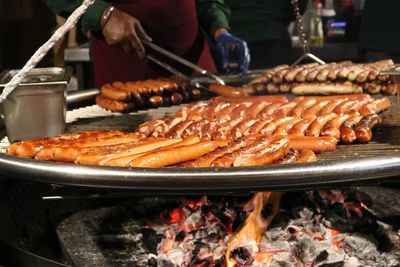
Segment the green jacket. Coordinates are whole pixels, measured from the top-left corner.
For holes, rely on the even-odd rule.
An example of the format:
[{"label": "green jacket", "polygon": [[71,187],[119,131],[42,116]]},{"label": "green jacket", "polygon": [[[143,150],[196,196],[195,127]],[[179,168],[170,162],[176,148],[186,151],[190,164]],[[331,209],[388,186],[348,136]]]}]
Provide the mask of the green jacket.
[{"label": "green jacket", "polygon": [[400,0],[387,0],[383,1],[379,0],[368,0],[365,4],[363,12],[360,39],[360,48],[364,50],[370,50],[389,53],[400,53],[400,21],[398,17],[400,9]]},{"label": "green jacket", "polygon": [[[208,32],[213,32],[220,27],[228,27],[229,10],[223,3],[223,1],[217,1],[209,0],[205,1],[197,0],[198,8],[201,12],[199,18],[201,26]],[[101,29],[100,24],[100,19],[103,12],[107,7],[115,1],[97,0],[94,3],[81,18],[81,25],[86,29],[94,31],[97,31]],[[82,2],[82,0],[42,0],[54,13],[64,17],[68,17]],[[144,1],[152,1],[150,0],[141,0]]]},{"label": "green jacket", "polygon": [[[198,0],[198,10],[200,21],[214,16],[218,18],[215,23],[219,26],[223,26],[230,29],[233,34],[249,42],[262,40],[285,39],[289,39],[289,35],[287,29],[288,24],[296,18],[290,0],[216,0],[212,1],[206,0]],[[300,13],[304,12],[307,6],[307,0],[299,0]],[[221,12],[228,7],[228,12]],[[216,25],[210,29],[217,29]]]}]

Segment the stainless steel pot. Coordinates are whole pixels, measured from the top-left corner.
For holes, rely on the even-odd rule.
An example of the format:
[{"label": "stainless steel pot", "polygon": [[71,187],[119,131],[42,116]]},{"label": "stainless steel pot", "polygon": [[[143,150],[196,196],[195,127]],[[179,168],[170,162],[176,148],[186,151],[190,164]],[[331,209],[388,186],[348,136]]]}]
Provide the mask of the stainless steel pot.
[{"label": "stainless steel pot", "polygon": [[[4,121],[8,137],[11,143],[19,140],[43,138],[63,133],[65,129],[66,103],[66,91],[71,72],[67,69],[59,68],[38,68],[31,71],[24,80],[7,98],[3,103]],[[2,73],[0,80],[0,87],[3,87],[19,70],[10,70]]]}]

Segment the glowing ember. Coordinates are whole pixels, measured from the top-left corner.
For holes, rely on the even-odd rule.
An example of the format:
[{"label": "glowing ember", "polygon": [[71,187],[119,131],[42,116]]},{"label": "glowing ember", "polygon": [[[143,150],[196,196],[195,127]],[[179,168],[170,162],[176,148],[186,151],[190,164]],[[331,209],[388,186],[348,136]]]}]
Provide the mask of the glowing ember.
[{"label": "glowing ember", "polygon": [[[364,216],[370,216],[363,203],[350,194],[343,194],[339,191],[316,191],[305,194],[309,198],[303,198],[302,203],[298,203],[293,199],[294,207],[285,207],[285,202],[278,217],[282,193],[270,192],[256,193],[246,205],[238,205],[222,201],[213,202],[204,197],[197,201],[183,201],[180,207],[162,214],[163,224],[152,228],[165,237],[157,246],[157,259],[172,263],[174,267],[184,267],[188,266],[203,267],[207,266],[214,267],[254,267],[283,266],[287,263],[297,266],[371,266],[365,257],[379,257],[376,246],[372,243],[368,243],[366,236],[349,234],[341,228],[350,229],[350,233],[361,230],[357,226],[358,221],[365,227]],[[244,220],[243,226],[234,234],[235,229]],[[399,262],[389,259],[384,266],[391,266],[389,262]],[[370,219],[366,217],[365,222],[373,226]],[[365,254],[365,246],[371,253]],[[249,214],[245,220],[245,213]]]},{"label": "glowing ember", "polygon": [[[250,246],[253,252],[258,252],[258,246],[261,236],[278,212],[280,200],[282,195],[281,193],[275,193],[267,192],[265,193],[256,193],[252,200],[249,202],[253,205],[253,210],[248,217],[245,222],[242,228],[230,241],[227,249],[226,256],[226,262],[228,267],[232,267],[236,265],[236,261],[231,259],[231,254],[233,249],[244,246]],[[262,213],[265,203],[272,201],[273,208],[271,214],[265,219],[263,218]]]}]

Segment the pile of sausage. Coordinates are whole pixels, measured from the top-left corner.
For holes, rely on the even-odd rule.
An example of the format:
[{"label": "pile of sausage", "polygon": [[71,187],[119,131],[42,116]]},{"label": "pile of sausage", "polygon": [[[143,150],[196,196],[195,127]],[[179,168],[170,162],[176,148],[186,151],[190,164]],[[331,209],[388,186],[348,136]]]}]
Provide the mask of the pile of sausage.
[{"label": "pile of sausage", "polygon": [[163,106],[176,105],[180,104],[189,100],[198,100],[201,96],[201,92],[197,89],[182,83],[173,78],[164,79],[152,79],[141,81],[122,83],[124,82],[115,82],[111,84],[104,84],[101,89],[101,94],[96,97],[96,104],[105,109],[114,112],[120,112],[122,113],[137,110],[146,107],[152,107],[154,108]]},{"label": "pile of sausage", "polygon": [[362,143],[368,143],[372,137],[372,128],[381,120],[377,114],[390,106],[390,100],[386,98],[374,99],[366,94],[355,94],[347,95],[312,97],[297,97],[291,101],[282,96],[255,96],[240,98],[226,98],[218,97],[208,101],[195,102],[181,109],[173,119],[151,120],[139,125],[136,134],[146,137],[184,138],[191,135],[196,135],[205,140],[233,140],[242,136],[259,134],[268,135],[311,136],[309,137],[330,136],[336,138],[346,144],[352,143],[357,140]]},{"label": "pile of sausage", "polygon": [[[202,140],[197,136],[189,136],[185,138],[143,138],[136,134],[113,131],[99,131],[95,132],[85,132],[77,134],[65,134],[41,140],[24,141],[13,144],[7,149],[7,153],[15,156],[33,159],[90,165],[124,167],[144,167],[149,168],[173,166],[178,167],[207,167],[211,166],[220,167],[262,165],[276,163],[280,164],[312,162],[316,160],[315,153],[304,145],[308,143],[300,139],[290,138],[283,136],[271,136],[251,135],[232,141],[220,141]],[[336,140],[320,140],[326,143],[326,150],[335,149]]]},{"label": "pile of sausage", "polygon": [[383,60],[365,64],[356,64],[349,61],[337,62],[321,65],[314,63],[299,65],[292,67],[285,65],[280,65],[267,70],[259,77],[250,82],[246,90],[253,94],[257,93],[261,94],[288,93],[290,92],[297,95],[324,94],[338,94],[367,93],[371,94],[384,93],[390,95],[396,94],[396,88],[395,84],[391,82],[388,75],[379,75],[382,70],[390,68],[394,66],[393,60]]},{"label": "pile of sausage", "polygon": [[313,162],[317,160],[315,153],[336,149],[338,139],[348,144],[354,141],[367,142],[373,137],[371,130],[380,120],[377,114],[388,107],[390,103],[387,98],[373,99],[368,95],[355,95],[328,97],[298,97],[291,101],[282,96],[256,96],[241,98],[227,98],[219,97],[206,101],[195,102],[181,109],[173,119],[153,120],[141,124],[134,133],[125,133],[118,131],[100,131],[64,134],[54,137],[38,140],[23,141],[10,145],[7,150],[8,154],[26,158],[90,165],[122,167],[144,167],[148,168],[165,167],[224,167]]}]

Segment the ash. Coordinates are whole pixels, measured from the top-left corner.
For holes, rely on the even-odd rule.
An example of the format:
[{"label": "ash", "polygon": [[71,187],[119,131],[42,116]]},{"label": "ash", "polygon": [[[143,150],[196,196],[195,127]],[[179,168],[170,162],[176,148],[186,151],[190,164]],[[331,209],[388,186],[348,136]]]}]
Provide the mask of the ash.
[{"label": "ash", "polygon": [[[286,193],[282,201],[281,210],[269,228],[263,235],[258,245],[252,240],[235,249],[231,254],[236,266],[280,266],[284,267],[311,266],[329,267],[344,266],[400,266],[400,246],[391,244],[391,238],[399,239],[394,230],[389,226],[377,221],[375,217],[362,206],[369,200],[355,191],[347,191],[320,191],[300,193]],[[240,224],[247,216],[243,211],[243,206],[211,201],[204,197],[198,201],[183,201],[180,207],[166,212],[162,214],[163,222],[159,225],[152,227],[156,234],[163,236],[162,240],[157,246],[157,253],[151,255],[148,262],[149,266],[226,266],[225,254],[227,246],[235,231],[239,230]],[[268,215],[268,207],[264,207],[264,213]]]}]

